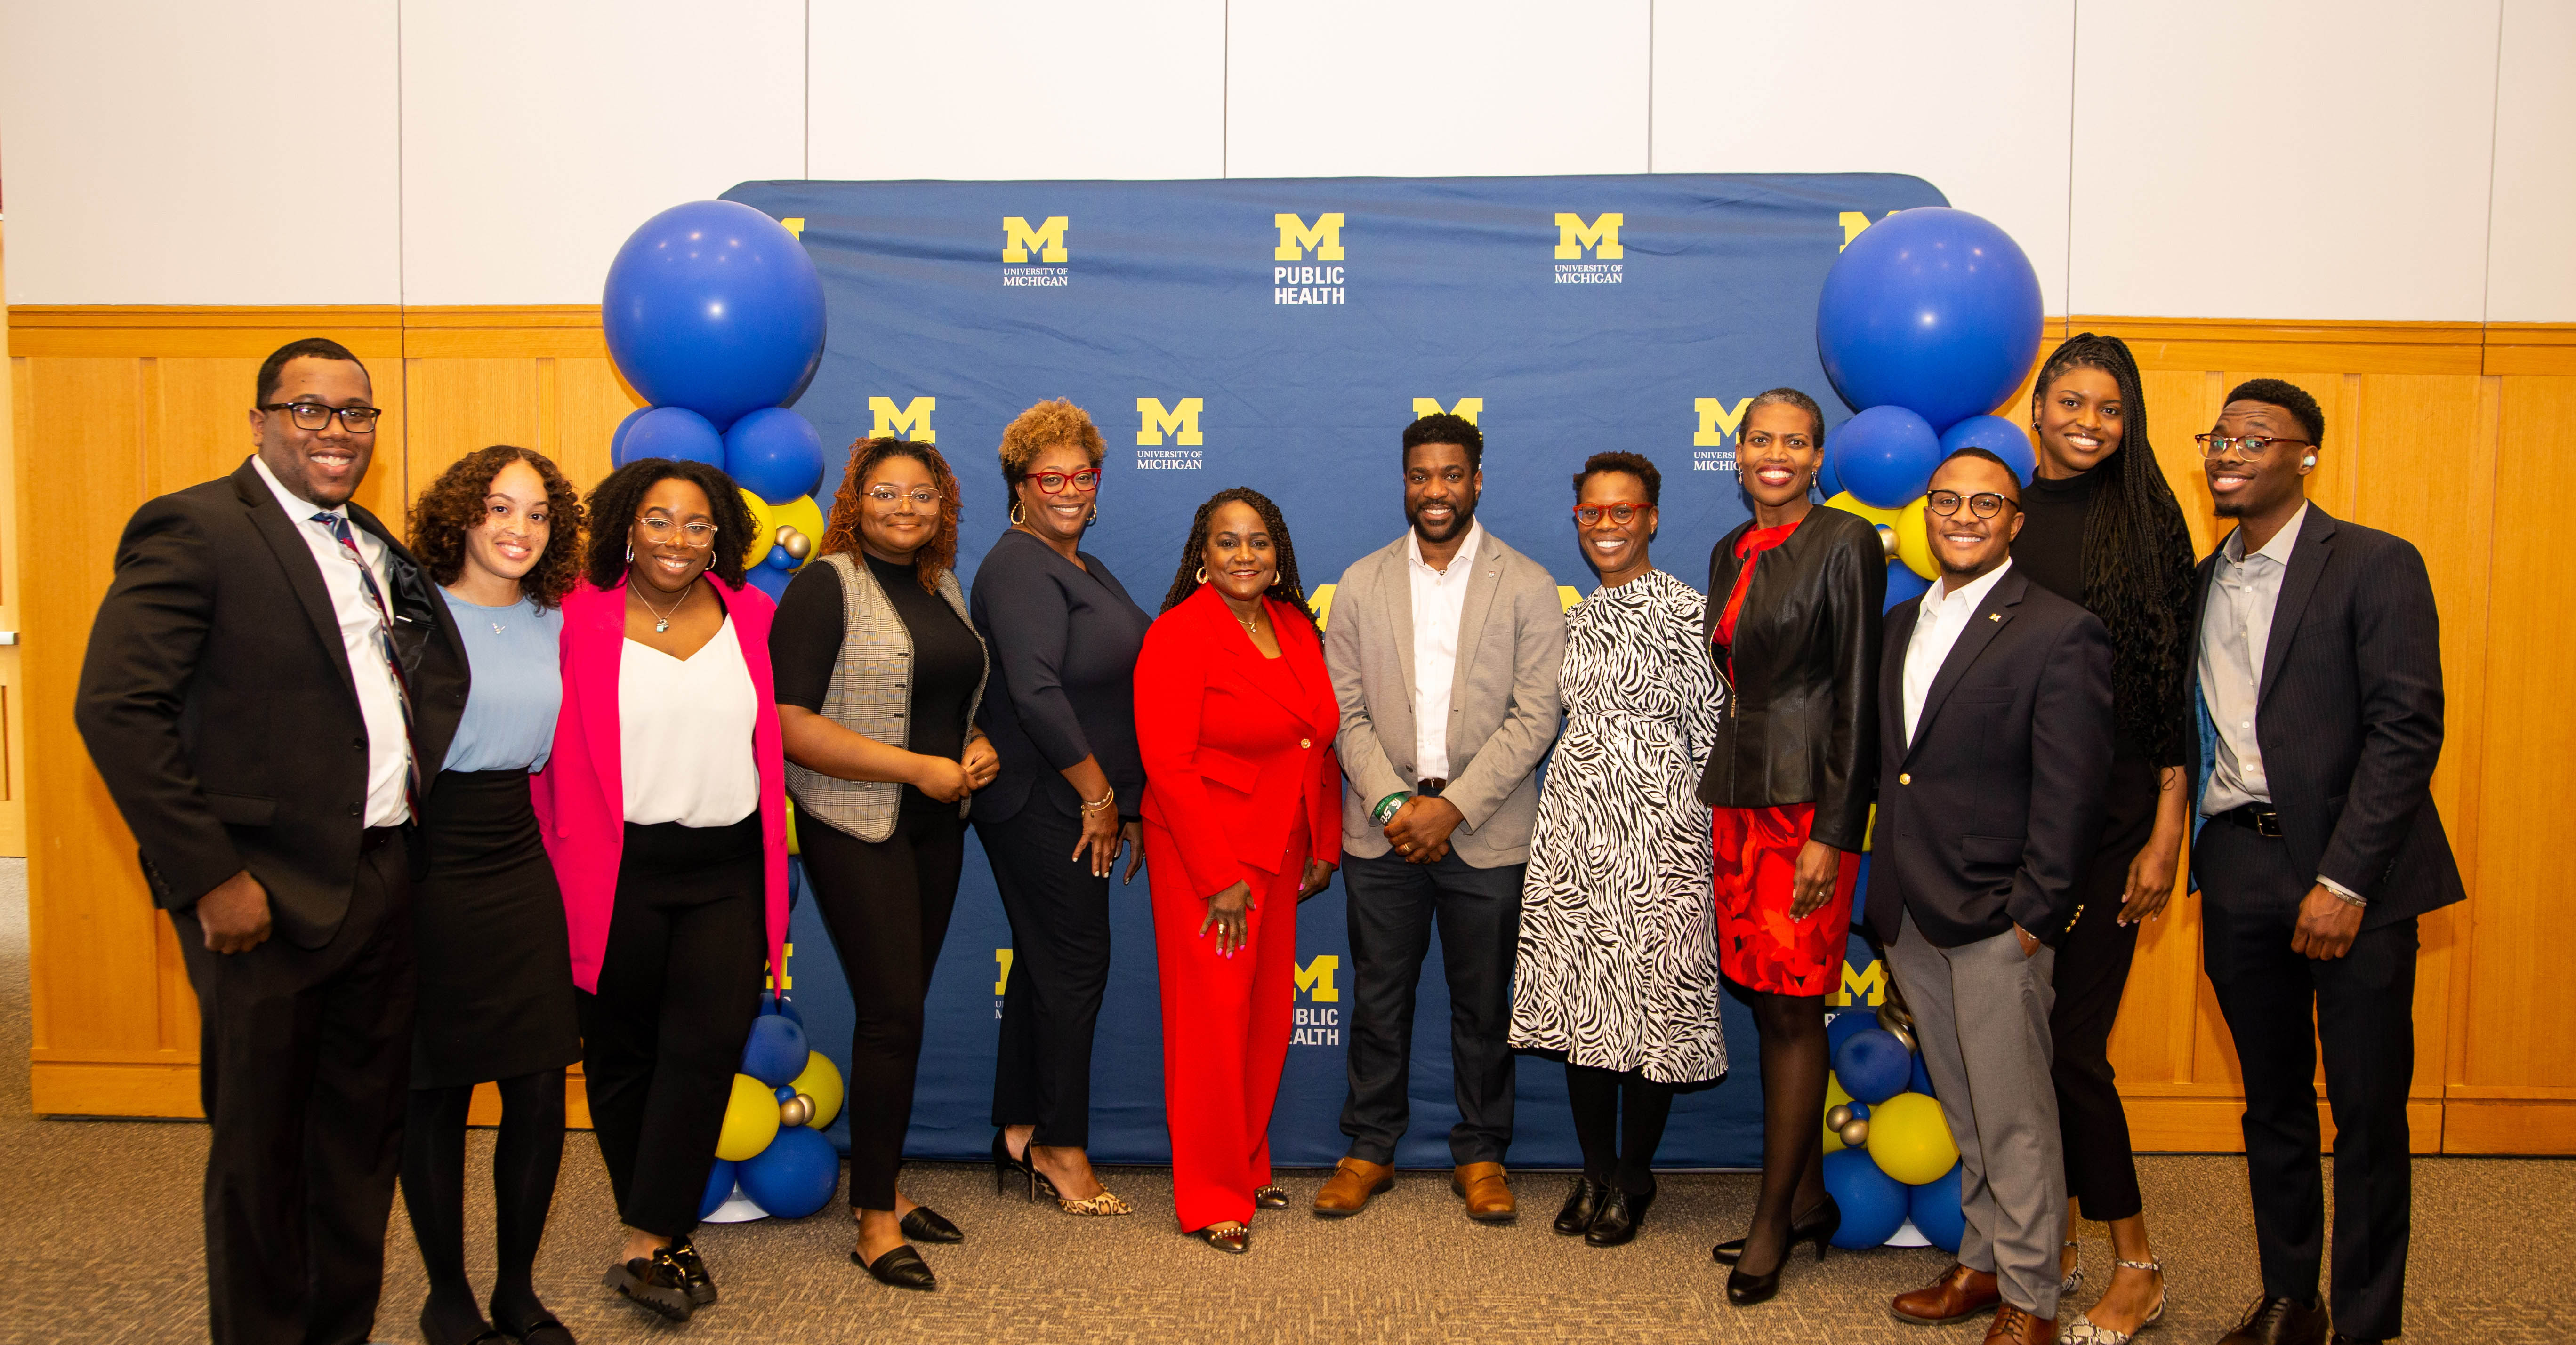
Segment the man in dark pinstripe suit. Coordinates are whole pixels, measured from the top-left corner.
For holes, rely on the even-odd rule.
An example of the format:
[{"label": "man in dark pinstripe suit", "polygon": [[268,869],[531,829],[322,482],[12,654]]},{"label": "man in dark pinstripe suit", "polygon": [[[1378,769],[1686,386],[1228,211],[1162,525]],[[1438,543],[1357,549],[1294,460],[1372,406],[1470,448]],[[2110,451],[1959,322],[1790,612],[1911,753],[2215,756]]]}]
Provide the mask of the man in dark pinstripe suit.
[{"label": "man in dark pinstripe suit", "polygon": [[[2303,495],[2326,430],[2315,399],[2280,379],[2254,379],[2232,390],[2214,432],[2199,436],[2216,511],[2239,525],[2196,574],[2190,704],[2200,745],[2193,877],[2204,898],[2204,960],[2242,1064],[2246,1099],[2243,1127],[2265,1295],[2221,1345],[2383,1340],[2400,1334],[2411,1194],[2407,1098],[2413,1063],[2412,1005],[2419,915],[2466,896],[2428,786],[2442,746],[2443,700],[2435,600],[2418,550],[2402,538],[2328,517]],[[2331,1311],[2316,1298],[2326,1240],[2314,1080],[2320,1039],[2334,1120],[2336,1205]]]}]

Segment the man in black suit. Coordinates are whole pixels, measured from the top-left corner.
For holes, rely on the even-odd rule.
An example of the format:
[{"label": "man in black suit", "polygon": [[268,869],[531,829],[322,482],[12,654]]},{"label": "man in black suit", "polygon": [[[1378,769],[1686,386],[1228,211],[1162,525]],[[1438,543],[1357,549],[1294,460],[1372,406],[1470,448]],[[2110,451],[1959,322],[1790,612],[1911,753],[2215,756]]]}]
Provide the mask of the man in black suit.
[{"label": "man in black suit", "polygon": [[1928,533],[1943,576],[1930,591],[1888,613],[1879,680],[1880,776],[1866,919],[1912,1012],[1927,1071],[1961,1155],[1965,1229],[1956,1262],[1931,1284],[1896,1298],[1891,1311],[1903,1321],[1937,1325],[1995,1309],[1986,1340],[2053,1345],[2066,1206],[2050,1032],[2054,948],[2081,914],[2076,881],[2096,847],[2113,741],[2110,643],[2104,626],[2089,612],[2012,571],[2009,545],[2022,524],[2014,471],[1983,449],[1961,449],[1935,471],[1926,500]]},{"label": "man in black suit", "polygon": [[[2232,390],[2213,432],[2199,436],[2216,513],[2239,524],[2196,574],[2190,697],[2199,752],[2192,871],[2203,900],[2205,965],[2240,1058],[2246,1095],[2243,1129],[2265,1295],[2224,1345],[2298,1342],[2383,1340],[2400,1334],[2412,1176],[2406,1103],[2413,1065],[2417,917],[2467,895],[2428,788],[2444,735],[2437,606],[2420,553],[2404,539],[2329,517],[2303,496],[2326,426],[2314,398],[2280,379],[2255,379]],[[2316,1296],[2325,1244],[2314,1077],[2320,1037],[2337,1133],[2331,1322]]]},{"label": "man in black suit", "polygon": [[212,1337],[219,1342],[363,1342],[373,1326],[408,1077],[414,996],[408,835],[422,781],[441,764],[465,695],[462,642],[424,571],[373,515],[348,501],[369,468],[377,415],[366,370],[337,342],[307,338],[280,349],[262,365],[248,422],[257,453],[228,477],[146,502],[129,521],[87,651],[74,715],[97,769],[134,835],[153,901],[169,911],[201,1009],[201,1099],[212,1126],[204,1199]]}]

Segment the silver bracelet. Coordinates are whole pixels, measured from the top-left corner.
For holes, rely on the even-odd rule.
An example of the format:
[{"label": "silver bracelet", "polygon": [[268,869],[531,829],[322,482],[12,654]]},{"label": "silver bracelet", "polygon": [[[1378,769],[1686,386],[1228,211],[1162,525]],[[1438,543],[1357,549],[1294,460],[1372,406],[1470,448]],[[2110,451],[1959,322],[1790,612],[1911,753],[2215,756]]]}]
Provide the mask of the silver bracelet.
[{"label": "silver bracelet", "polygon": [[2343,891],[2332,885],[2321,882],[2317,885],[2324,888],[2330,895],[2347,905],[2357,909],[2366,909],[2368,904],[2366,899]]}]

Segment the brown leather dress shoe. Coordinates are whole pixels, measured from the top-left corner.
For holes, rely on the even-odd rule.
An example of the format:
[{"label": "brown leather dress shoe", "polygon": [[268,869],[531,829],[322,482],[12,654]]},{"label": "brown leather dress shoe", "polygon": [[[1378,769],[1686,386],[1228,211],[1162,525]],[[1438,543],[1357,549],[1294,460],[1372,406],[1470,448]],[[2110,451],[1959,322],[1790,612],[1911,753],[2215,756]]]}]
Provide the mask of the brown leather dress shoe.
[{"label": "brown leather dress shoe", "polygon": [[1892,1314],[1901,1320],[1917,1324],[1938,1325],[1956,1321],[1996,1307],[2001,1300],[1995,1274],[1974,1270],[1955,1262],[1930,1285],[1897,1297],[1891,1305]]},{"label": "brown leather dress shoe", "polygon": [[1459,1165],[1453,1171],[1452,1192],[1465,1201],[1469,1219],[1483,1223],[1510,1223],[1516,1218],[1516,1205],[1503,1165],[1495,1162],[1479,1162]]},{"label": "brown leather dress shoe", "polygon": [[2058,1337],[2054,1319],[2039,1318],[2016,1305],[2007,1302],[1999,1305],[1995,1319],[1990,1325],[1984,1339],[1987,1343],[2006,1342],[2010,1345],[2053,1345]]},{"label": "brown leather dress shoe", "polygon": [[1318,1192],[1312,1210],[1318,1217],[1339,1218],[1356,1214],[1376,1195],[1389,1190],[1393,1183],[1393,1167],[1345,1156],[1339,1162],[1333,1175]]}]

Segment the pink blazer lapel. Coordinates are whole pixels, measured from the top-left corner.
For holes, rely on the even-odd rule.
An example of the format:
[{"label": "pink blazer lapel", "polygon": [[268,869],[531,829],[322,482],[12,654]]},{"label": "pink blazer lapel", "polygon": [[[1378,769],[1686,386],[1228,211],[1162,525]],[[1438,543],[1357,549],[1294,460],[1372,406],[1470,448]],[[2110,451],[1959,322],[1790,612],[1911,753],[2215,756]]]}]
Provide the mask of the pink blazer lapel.
[{"label": "pink blazer lapel", "polygon": [[596,590],[584,586],[565,598],[565,669],[568,683],[579,688],[580,725],[592,765],[592,773],[603,793],[602,803],[610,816],[623,816],[621,741],[618,713],[619,676],[623,652],[625,597],[623,589]]}]

